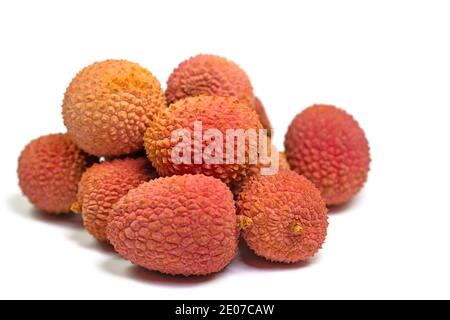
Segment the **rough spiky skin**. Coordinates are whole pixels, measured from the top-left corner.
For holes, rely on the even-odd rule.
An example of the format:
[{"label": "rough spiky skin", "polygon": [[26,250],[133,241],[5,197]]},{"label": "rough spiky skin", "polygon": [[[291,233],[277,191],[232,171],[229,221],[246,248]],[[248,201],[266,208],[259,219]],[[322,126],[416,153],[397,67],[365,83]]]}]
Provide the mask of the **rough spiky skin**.
[{"label": "rough spiky skin", "polygon": [[155,114],[166,106],[164,95],[159,82],[150,72],[137,64],[123,60],[109,60],[95,63],[83,69],[72,81],[65,94],[63,105],[63,118],[69,134],[78,146],[87,152],[99,156],[117,156],[132,153],[142,149],[143,137],[146,128]]},{"label": "rough spiky skin", "polygon": [[145,182],[157,177],[156,171],[151,165],[145,157],[139,158],[128,158],[102,162],[101,164],[95,164],[83,173],[79,186],[77,197],[77,202],[71,207],[75,211],[82,212],[83,224],[90,234],[100,241],[106,241],[106,231],[107,219],[111,212],[113,205],[130,190]]},{"label": "rough spiky skin", "polygon": [[34,206],[40,209],[54,214],[70,212],[70,206],[75,201],[79,182],[82,174],[86,167],[94,161],[93,157],[88,155],[77,147],[67,134],[52,134],[40,137],[30,142],[21,153],[18,162],[18,175],[20,188],[24,194]]},{"label": "rough spiky skin", "polygon": [[[144,137],[144,143],[148,158],[161,176],[167,176],[185,174],[203,174],[218,178],[228,184],[241,181],[247,176],[259,171],[259,165],[248,163],[249,149],[255,144],[246,143],[245,152],[245,163],[241,164],[236,163],[226,164],[226,129],[255,129],[257,134],[262,127],[255,111],[248,107],[247,103],[241,102],[231,97],[199,96],[197,97],[190,97],[180,100],[161,112],[149,126]],[[200,164],[195,164],[194,153],[195,146],[194,141],[194,121],[201,121],[203,134],[209,129],[217,129],[223,134],[223,163],[209,164],[202,160]],[[177,139],[172,139],[172,133],[178,129],[188,129],[192,137],[185,144],[190,146],[191,154],[191,164],[177,164],[172,161],[172,150],[181,142]],[[203,141],[203,149],[209,145],[210,141]],[[234,158],[237,160],[237,150]]]},{"label": "rough spiky skin", "polygon": [[305,176],[319,188],[328,205],[338,205],[348,201],[361,190],[368,176],[370,161],[370,152],[368,142],[362,129],[354,118],[343,110],[329,105],[315,105],[306,109],[295,117],[289,127],[285,137],[285,145],[288,162],[293,170]]},{"label": "rough spiky skin", "polygon": [[110,217],[107,229],[108,238],[118,253],[132,262],[147,269],[175,275],[205,275],[220,271],[231,262],[236,253],[239,233],[232,194],[220,180],[202,175],[183,175],[156,179],[142,184],[138,188],[132,190],[116,204]]},{"label": "rough spiky skin", "polygon": [[271,134],[270,130],[272,129],[272,126],[269,119],[264,107],[260,99],[256,97],[254,97],[253,101],[252,106],[255,110],[259,116],[261,124],[262,124],[265,129],[269,130],[269,134]]},{"label": "rough spiky skin", "polygon": [[251,103],[253,96],[253,91],[251,83],[246,73],[235,63],[219,56],[201,54],[184,61],[172,72],[167,82],[166,96],[169,103],[173,103],[180,99],[191,96],[207,95],[226,96],[234,97],[240,100],[245,100]]},{"label": "rough spiky skin", "polygon": [[305,260],[314,255],[321,247],[325,239],[328,224],[327,219],[327,211],[325,203],[321,196],[320,191],[309,181],[304,177],[288,169],[282,169],[277,174],[268,176],[254,176],[244,185],[244,189],[240,194],[237,203],[238,217],[241,222],[243,238],[251,249],[258,255],[275,262],[293,263]]}]

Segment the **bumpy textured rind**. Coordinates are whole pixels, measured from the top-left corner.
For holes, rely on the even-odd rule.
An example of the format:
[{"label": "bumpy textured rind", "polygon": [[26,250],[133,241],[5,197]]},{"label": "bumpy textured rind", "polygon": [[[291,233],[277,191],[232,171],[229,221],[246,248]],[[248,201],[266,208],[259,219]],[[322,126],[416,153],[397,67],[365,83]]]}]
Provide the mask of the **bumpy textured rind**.
[{"label": "bumpy textured rind", "polygon": [[261,124],[262,124],[265,129],[269,130],[268,132],[271,136],[271,132],[272,126],[269,119],[264,107],[260,99],[256,97],[254,97],[253,101],[252,106],[255,110],[259,116]]},{"label": "bumpy textured rind", "polygon": [[[253,164],[249,161],[249,150],[258,143],[248,143],[248,138],[244,149],[245,163],[237,163],[238,150],[235,143],[234,163],[230,164],[226,162],[226,129],[241,129],[245,131],[249,129],[254,129],[257,135],[262,127],[257,114],[253,109],[249,108],[247,103],[241,102],[231,97],[199,96],[197,97],[190,97],[180,100],[161,112],[149,126],[144,137],[144,143],[148,158],[161,176],[167,176],[185,174],[202,174],[218,178],[228,184],[241,181],[246,177],[259,171],[259,163]],[[194,142],[194,121],[201,121],[203,134],[210,129],[217,129],[223,134],[223,163],[209,164],[200,157],[202,164],[195,164],[195,150],[200,150]],[[172,162],[172,153],[175,147],[180,144],[180,140],[172,138],[172,133],[179,129],[187,129],[190,134],[190,138],[186,144],[190,143],[191,157],[191,164],[177,163]],[[203,139],[202,150],[212,143],[207,139]]]},{"label": "bumpy textured rind", "polygon": [[90,65],[78,73],[69,86],[66,91],[63,104],[63,118],[69,134],[78,146],[87,152],[99,156],[117,156],[132,153],[142,149],[143,137],[146,128],[152,120],[154,115],[166,106],[164,95],[159,82],[149,71],[135,63],[122,60],[108,60]]},{"label": "bumpy textured rind", "polygon": [[107,228],[107,234],[116,251],[125,258],[138,265],[148,269],[174,275],[204,275],[220,271],[231,262],[236,253],[239,233],[232,194],[220,180],[202,175],[183,175],[156,179],[142,184],[138,188],[132,190],[114,206]]},{"label": "bumpy textured rind", "polygon": [[145,182],[157,177],[157,173],[145,157],[139,158],[128,158],[102,162],[101,164],[95,164],[83,173],[79,186],[77,197],[77,201],[73,207],[81,211],[83,220],[83,224],[90,234],[100,241],[107,241],[106,232],[107,219],[115,203],[130,190]]},{"label": "bumpy textured rind", "polygon": [[192,96],[206,95],[227,96],[231,96],[241,100],[245,100],[251,103],[253,96],[253,89],[250,81],[246,73],[235,63],[219,56],[201,54],[184,61],[172,72],[167,82],[166,96],[169,103],[173,103],[180,99]]},{"label": "bumpy textured rind", "polygon": [[288,162],[293,170],[305,176],[319,188],[328,205],[338,205],[348,201],[361,190],[368,176],[370,161],[370,152],[368,142],[362,129],[354,118],[343,110],[329,105],[315,105],[306,109],[295,117],[289,127],[285,137],[285,145]]},{"label": "bumpy textured rind", "polygon": [[237,203],[237,213],[243,229],[242,234],[244,239],[250,248],[258,255],[275,262],[293,263],[306,260],[314,255],[321,247],[325,239],[328,224],[327,219],[327,209],[319,190],[309,181],[304,177],[288,169],[283,169],[274,175],[252,177],[244,186],[244,190],[240,194]]},{"label": "bumpy textured rind", "polygon": [[79,182],[82,174],[86,167],[96,161],[93,157],[88,155],[77,147],[67,134],[52,134],[40,137],[30,142],[23,150],[20,155],[18,162],[18,175],[20,188],[24,194],[34,206],[40,209],[54,214],[70,212],[70,206],[75,201]]}]

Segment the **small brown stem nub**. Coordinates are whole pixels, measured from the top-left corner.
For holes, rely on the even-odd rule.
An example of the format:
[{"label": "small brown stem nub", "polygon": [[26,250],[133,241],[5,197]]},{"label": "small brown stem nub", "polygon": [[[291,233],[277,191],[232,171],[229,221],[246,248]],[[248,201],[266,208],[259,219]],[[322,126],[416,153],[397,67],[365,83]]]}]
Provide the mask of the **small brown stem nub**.
[{"label": "small brown stem nub", "polygon": [[81,207],[78,201],[77,201],[73,203],[72,204],[70,208],[71,211],[78,214],[81,214]]},{"label": "small brown stem nub", "polygon": [[303,227],[300,222],[296,221],[292,223],[290,228],[292,233],[295,235],[301,235],[303,232]]},{"label": "small brown stem nub", "polygon": [[249,228],[253,223],[252,219],[244,215],[239,215],[237,216],[238,220],[238,225],[240,230],[245,230]]}]

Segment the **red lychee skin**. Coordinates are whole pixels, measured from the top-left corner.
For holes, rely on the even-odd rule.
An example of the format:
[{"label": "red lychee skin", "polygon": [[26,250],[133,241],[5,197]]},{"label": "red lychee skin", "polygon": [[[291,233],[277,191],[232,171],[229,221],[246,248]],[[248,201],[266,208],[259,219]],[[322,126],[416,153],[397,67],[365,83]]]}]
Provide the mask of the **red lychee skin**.
[{"label": "red lychee skin", "polygon": [[252,106],[255,110],[259,116],[261,123],[265,129],[269,130],[268,133],[271,134],[270,129],[271,131],[272,127],[270,121],[263,105],[260,99],[256,97],[254,97],[253,101]]},{"label": "red lychee skin", "polygon": [[309,181],[304,177],[288,169],[281,169],[276,175],[261,175],[252,177],[244,186],[237,202],[237,213],[243,229],[242,234],[244,239],[248,245],[256,254],[274,262],[293,263],[306,260],[314,255],[321,247],[325,239],[328,225],[327,218],[327,209],[319,190]]},{"label": "red lychee skin", "polygon": [[[262,126],[255,111],[247,106],[248,104],[231,97],[199,96],[197,97],[189,97],[178,101],[160,113],[149,126],[144,137],[144,143],[148,158],[161,176],[166,176],[186,174],[202,174],[218,178],[228,184],[241,181],[246,177],[259,171],[259,164],[249,163],[248,158],[251,147],[247,142],[245,149],[245,163],[237,163],[237,152],[235,147],[235,160],[233,164],[226,163],[226,129],[254,129],[258,135]],[[209,129],[217,129],[223,134],[223,164],[208,164],[204,161],[200,164],[194,163],[194,121],[201,121],[203,134]],[[172,162],[172,151],[181,142],[172,138],[172,133],[179,129],[188,129],[191,134],[191,154],[192,160],[190,164]],[[210,141],[203,141],[203,150],[209,145]]]},{"label": "red lychee skin", "polygon": [[368,176],[370,161],[370,152],[368,142],[362,129],[354,118],[343,110],[329,105],[313,105],[296,116],[290,125],[285,137],[285,145],[287,158],[291,169],[303,175],[313,182],[321,191],[328,205],[338,205],[348,201],[361,190]]},{"label": "red lychee skin", "polygon": [[30,142],[23,150],[20,155],[18,162],[18,175],[20,188],[24,194],[35,207],[53,214],[66,213],[70,212],[70,206],[75,201],[79,182],[82,174],[86,167],[96,160],[93,157],[88,155],[77,147],[67,134],[49,134],[51,135],[42,136]]},{"label": "red lychee skin", "polygon": [[205,275],[220,271],[231,262],[236,253],[239,234],[232,194],[220,180],[202,175],[184,175],[156,179],[142,184],[122,198],[114,207],[107,226],[107,236],[117,252],[126,259],[138,265],[148,269],[174,275]]},{"label": "red lychee skin", "polygon": [[82,212],[83,223],[84,227],[99,241],[107,241],[106,232],[107,219],[115,203],[130,190],[142,183],[158,177],[156,171],[151,165],[145,157],[140,158],[131,158],[117,159],[110,161],[106,161],[99,164],[95,164],[83,173],[79,186],[77,197],[77,202],[72,206],[72,210],[78,212]]},{"label": "red lychee skin", "polygon": [[253,96],[253,89],[250,81],[246,73],[235,63],[219,56],[200,54],[182,62],[171,74],[167,82],[166,98],[169,104],[173,103],[177,100],[191,96],[207,95],[226,96],[234,97],[240,100],[245,100],[251,103]]}]

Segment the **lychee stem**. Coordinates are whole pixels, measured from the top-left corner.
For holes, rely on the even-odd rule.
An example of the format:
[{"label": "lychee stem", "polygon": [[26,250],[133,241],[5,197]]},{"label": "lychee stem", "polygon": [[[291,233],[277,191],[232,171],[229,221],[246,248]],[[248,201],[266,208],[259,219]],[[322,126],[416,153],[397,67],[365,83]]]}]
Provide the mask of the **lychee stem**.
[{"label": "lychee stem", "polygon": [[239,215],[237,216],[238,220],[238,226],[240,230],[245,230],[249,228],[253,223],[252,219],[244,215]]},{"label": "lychee stem", "polygon": [[73,203],[72,204],[70,208],[71,211],[75,213],[80,214],[81,212],[81,207],[78,201],[77,201]]},{"label": "lychee stem", "polygon": [[291,232],[295,235],[301,235],[303,232],[303,227],[300,222],[297,221],[291,224]]}]

